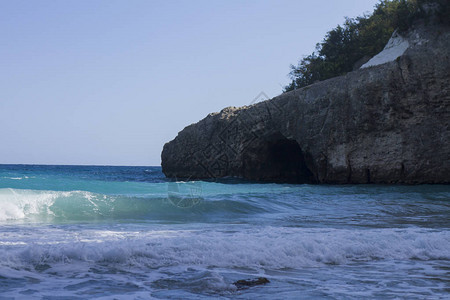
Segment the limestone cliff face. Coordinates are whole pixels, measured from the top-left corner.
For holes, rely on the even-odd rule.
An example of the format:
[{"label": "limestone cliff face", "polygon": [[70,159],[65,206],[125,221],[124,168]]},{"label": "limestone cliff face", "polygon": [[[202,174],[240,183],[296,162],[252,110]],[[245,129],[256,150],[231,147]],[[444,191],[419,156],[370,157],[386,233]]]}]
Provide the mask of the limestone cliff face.
[{"label": "limestone cliff face", "polygon": [[218,178],[233,176],[255,180],[283,182],[352,183],[450,183],[450,29],[445,27],[416,28],[405,37],[409,47],[393,61],[360,69],[343,76],[317,83],[251,106],[239,108],[226,108],[220,112],[211,114],[202,120],[183,129],[175,139],[165,145],[162,154],[162,168],[165,176],[183,178]]}]

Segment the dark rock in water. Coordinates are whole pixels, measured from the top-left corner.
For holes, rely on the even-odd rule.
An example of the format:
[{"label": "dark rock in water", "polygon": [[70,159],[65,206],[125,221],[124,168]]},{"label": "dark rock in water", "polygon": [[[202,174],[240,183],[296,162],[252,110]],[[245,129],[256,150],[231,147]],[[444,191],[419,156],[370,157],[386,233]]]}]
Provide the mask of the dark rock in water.
[{"label": "dark rock in water", "polygon": [[263,285],[271,282],[266,278],[264,277],[260,277],[256,279],[239,280],[233,283],[237,288],[238,289],[243,289],[251,287],[258,285]]},{"label": "dark rock in water", "polygon": [[300,89],[285,93],[273,99],[242,108],[225,108],[182,130],[174,140],[166,144],[162,152],[162,170],[167,177],[209,179],[228,177],[236,177],[262,181],[302,183],[450,183],[450,29],[446,25],[414,28],[405,37],[395,36],[381,53],[362,66],[359,70]]}]

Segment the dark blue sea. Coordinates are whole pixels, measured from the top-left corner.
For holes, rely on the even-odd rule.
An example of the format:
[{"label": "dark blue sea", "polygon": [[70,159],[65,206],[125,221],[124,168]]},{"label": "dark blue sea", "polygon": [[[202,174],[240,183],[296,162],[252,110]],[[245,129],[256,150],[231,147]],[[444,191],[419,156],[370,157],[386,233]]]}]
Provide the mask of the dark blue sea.
[{"label": "dark blue sea", "polygon": [[[265,184],[233,180],[217,182],[191,181],[167,181],[158,167],[0,165],[0,299],[439,299],[450,298],[450,185],[317,185]],[[251,280],[266,277],[270,283],[247,287],[234,284],[239,280]]]}]

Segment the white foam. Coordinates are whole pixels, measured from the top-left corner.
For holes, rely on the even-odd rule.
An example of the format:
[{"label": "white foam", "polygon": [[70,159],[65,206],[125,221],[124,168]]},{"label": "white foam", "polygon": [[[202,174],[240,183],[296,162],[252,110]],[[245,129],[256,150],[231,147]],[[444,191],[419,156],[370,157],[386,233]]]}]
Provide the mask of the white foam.
[{"label": "white foam", "polygon": [[[21,177],[0,177],[4,179],[18,180],[27,179],[31,177],[25,176]],[[32,178],[34,178],[33,176]]]},{"label": "white foam", "polygon": [[[321,292],[327,287],[332,290],[331,295],[352,295],[360,298],[383,294],[414,296],[417,291],[416,281],[397,287],[389,287],[386,293],[383,288],[408,272],[400,268],[419,269],[422,275],[431,273],[427,266],[448,264],[450,257],[450,232],[416,228],[357,230],[259,227],[252,229],[235,226],[233,230],[219,229],[216,224],[208,230],[208,225],[201,225],[205,229],[195,230],[117,230],[80,227],[28,226],[0,231],[0,240],[6,243],[0,245],[0,275],[13,284],[24,278],[33,279],[29,287],[18,285],[2,296],[20,297],[31,288],[36,299],[47,295],[72,297],[82,295],[96,296],[108,298],[111,288],[115,293],[134,298],[146,292],[160,298],[185,299],[200,294],[215,296],[238,292],[232,282],[239,279],[262,276],[270,278],[271,284],[264,288],[264,293],[272,288],[273,293],[268,298],[284,297],[277,294],[285,282],[291,282],[293,290],[287,290],[287,298],[295,298],[295,291],[306,284]],[[366,272],[370,272],[365,279],[378,282],[377,286],[369,286],[359,280]],[[442,291],[445,287],[430,285],[421,288],[426,294],[432,289]],[[445,270],[431,269],[436,277],[442,276]],[[261,298],[261,294],[257,293],[248,298]],[[343,277],[340,281],[326,279]],[[391,266],[396,274],[391,277]],[[315,291],[310,296],[318,295]]]},{"label": "white foam", "polygon": [[24,219],[28,215],[39,214],[44,207],[44,209],[52,204],[54,199],[56,195],[54,192],[43,193],[39,193],[31,191],[23,190],[18,191],[13,189],[0,189],[0,221]]},{"label": "white foam", "polygon": [[[40,216],[45,218],[55,216],[54,212],[52,210],[52,206],[58,198],[61,202],[72,197],[76,197],[85,199],[94,206],[96,204],[92,202],[92,193],[81,191],[73,191],[69,192],[57,191],[49,191],[27,190],[6,188],[4,189],[0,189],[0,221],[17,220],[24,220]],[[76,206],[78,203],[72,203],[72,206]]]},{"label": "white foam", "polygon": [[286,268],[297,268],[385,259],[410,260],[450,259],[450,233],[446,231],[437,232],[430,230],[407,229],[349,230],[298,229],[274,228],[269,227],[230,233],[215,231],[135,231],[109,232],[95,231],[70,232],[54,229],[47,232],[28,233],[22,236],[15,236],[0,234],[0,240],[17,244],[0,245],[0,255],[3,259],[1,265],[7,267],[27,266],[32,267],[37,264],[73,264],[79,262],[89,262],[119,264],[156,268],[181,265],[215,266],[229,268],[237,267],[281,269]]},{"label": "white foam", "polygon": [[403,54],[410,46],[408,41],[396,32],[394,32],[392,36],[388,42],[383,50],[368,61],[368,62],[361,66],[361,68],[365,68],[382,64],[393,61]]}]

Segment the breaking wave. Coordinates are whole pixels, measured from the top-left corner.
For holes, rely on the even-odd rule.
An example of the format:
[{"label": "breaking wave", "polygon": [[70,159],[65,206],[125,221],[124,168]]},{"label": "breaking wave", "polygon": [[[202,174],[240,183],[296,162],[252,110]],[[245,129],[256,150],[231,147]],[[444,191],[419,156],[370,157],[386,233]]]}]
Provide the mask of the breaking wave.
[{"label": "breaking wave", "polygon": [[76,264],[84,262],[109,265],[142,267],[154,269],[184,265],[189,266],[236,268],[254,268],[277,269],[311,267],[354,263],[389,259],[396,260],[450,260],[450,232],[435,232],[431,230],[415,229],[344,230],[330,229],[302,229],[266,227],[258,230],[252,229],[233,232],[227,231],[189,230],[153,230],[144,232],[140,231],[86,230],[81,233],[75,232],[51,231],[52,238],[33,240],[32,236],[24,236],[22,240],[15,240],[9,244],[6,236],[0,244],[1,266],[13,268],[39,268],[61,264]]},{"label": "breaking wave", "polygon": [[125,219],[130,220],[140,220],[195,221],[206,221],[218,214],[223,218],[232,215],[241,215],[265,210],[258,205],[231,199],[214,200],[206,202],[199,202],[193,207],[184,207],[171,200],[167,193],[133,195],[108,195],[84,191],[48,191],[13,189],[0,189],[0,222],[11,221],[41,222],[88,221],[115,220]]}]

